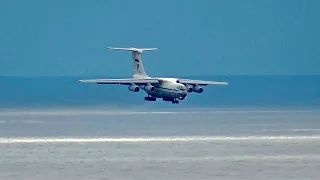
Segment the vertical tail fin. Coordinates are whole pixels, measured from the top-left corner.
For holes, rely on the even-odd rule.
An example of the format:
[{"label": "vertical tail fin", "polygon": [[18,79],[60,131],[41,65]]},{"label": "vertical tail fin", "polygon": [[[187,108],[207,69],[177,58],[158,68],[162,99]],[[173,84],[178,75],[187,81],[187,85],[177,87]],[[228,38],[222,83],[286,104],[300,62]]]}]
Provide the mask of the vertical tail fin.
[{"label": "vertical tail fin", "polygon": [[145,71],[144,68],[142,61],[141,54],[142,56],[143,51],[150,51],[158,49],[156,48],[144,48],[140,49],[134,48],[118,48],[108,47],[106,48],[112,50],[117,50],[130,51],[132,52],[133,68],[133,78],[144,78],[148,77],[148,76]]}]

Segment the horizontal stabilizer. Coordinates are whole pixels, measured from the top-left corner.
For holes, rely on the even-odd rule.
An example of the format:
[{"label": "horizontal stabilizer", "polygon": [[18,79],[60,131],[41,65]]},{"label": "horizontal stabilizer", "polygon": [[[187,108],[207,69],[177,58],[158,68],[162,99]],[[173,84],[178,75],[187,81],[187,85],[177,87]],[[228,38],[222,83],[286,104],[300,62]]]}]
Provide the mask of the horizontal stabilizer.
[{"label": "horizontal stabilizer", "polygon": [[119,48],[111,47],[107,47],[107,49],[114,50],[118,50],[129,51],[142,53],[144,51],[150,51],[157,50],[157,48],[132,48],[134,47],[128,48]]}]

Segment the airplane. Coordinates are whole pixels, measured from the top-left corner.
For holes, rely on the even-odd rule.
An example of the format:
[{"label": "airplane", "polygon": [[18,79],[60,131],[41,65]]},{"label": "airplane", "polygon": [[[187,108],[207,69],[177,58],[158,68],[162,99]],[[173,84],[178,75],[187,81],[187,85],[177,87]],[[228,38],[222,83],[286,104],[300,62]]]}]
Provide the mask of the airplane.
[{"label": "airplane", "polygon": [[171,102],[174,104],[179,104],[179,100],[183,100],[187,97],[188,93],[194,92],[197,93],[203,93],[204,89],[200,86],[215,85],[228,85],[228,82],[207,81],[199,80],[186,79],[174,78],[170,78],[152,77],[148,76],[144,68],[142,61],[142,56],[143,52],[148,51],[153,51],[158,49],[156,48],[132,48],[134,47],[127,48],[105,47],[110,50],[114,50],[127,51],[132,52],[133,68],[133,77],[124,79],[90,79],[78,80],[78,82],[87,83],[106,84],[110,84],[127,85],[129,91],[135,92],[139,92],[141,88],[148,95],[143,99],[146,101],[156,101],[158,97],[164,101]]}]

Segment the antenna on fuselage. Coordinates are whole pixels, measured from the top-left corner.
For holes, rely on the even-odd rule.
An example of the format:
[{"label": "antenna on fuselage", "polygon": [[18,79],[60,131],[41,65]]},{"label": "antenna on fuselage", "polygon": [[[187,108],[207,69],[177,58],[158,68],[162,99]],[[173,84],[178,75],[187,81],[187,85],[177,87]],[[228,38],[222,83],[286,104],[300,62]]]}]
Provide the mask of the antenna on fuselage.
[{"label": "antenna on fuselage", "polygon": [[107,49],[114,50],[130,51],[132,52],[133,66],[133,78],[139,79],[140,78],[144,78],[148,77],[148,76],[145,71],[143,65],[141,55],[144,51],[150,51],[157,50],[157,48],[132,48],[134,47],[128,48],[123,48],[107,47]]}]

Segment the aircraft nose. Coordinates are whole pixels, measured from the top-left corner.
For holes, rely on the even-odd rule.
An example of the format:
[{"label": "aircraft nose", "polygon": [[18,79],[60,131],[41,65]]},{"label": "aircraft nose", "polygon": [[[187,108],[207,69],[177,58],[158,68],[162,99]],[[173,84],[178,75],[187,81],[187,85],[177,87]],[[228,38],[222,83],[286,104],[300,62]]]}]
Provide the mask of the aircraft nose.
[{"label": "aircraft nose", "polygon": [[182,84],[182,86],[181,90],[183,95],[186,95],[187,94],[187,90],[186,86]]},{"label": "aircraft nose", "polygon": [[181,91],[183,92],[181,94],[184,96],[188,95],[187,94],[187,90],[185,89]]},{"label": "aircraft nose", "polygon": [[179,99],[182,100],[184,100],[185,99],[187,95],[187,91],[185,90],[181,92],[180,95]]},{"label": "aircraft nose", "polygon": [[181,94],[183,96],[185,96],[187,93],[187,89],[185,85],[180,83],[176,83],[178,84],[177,89],[179,89],[180,92],[178,93]]}]

